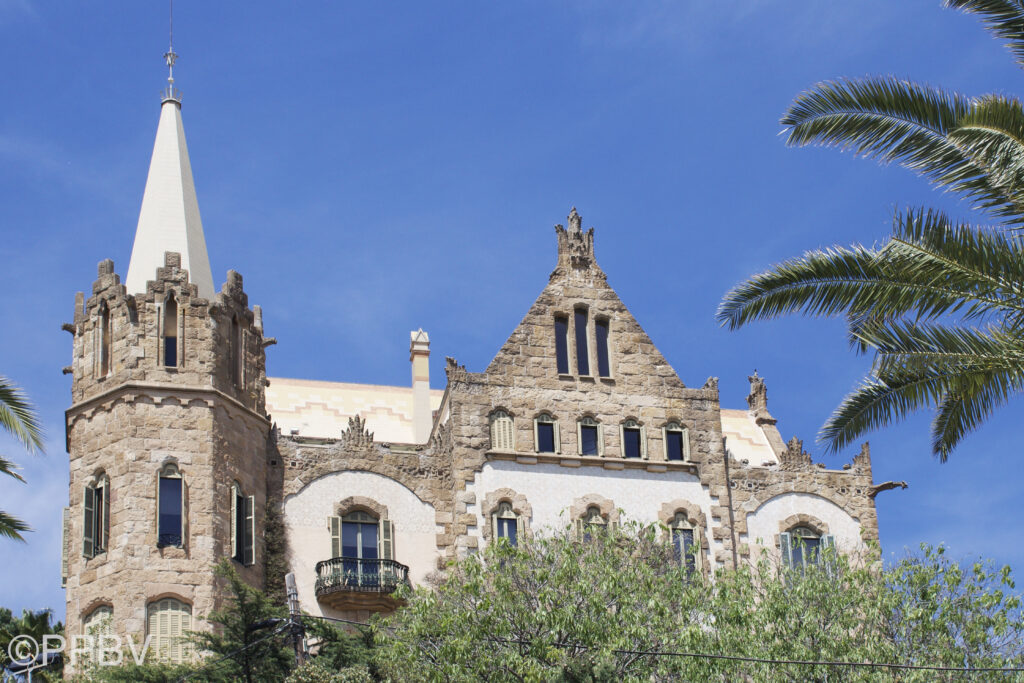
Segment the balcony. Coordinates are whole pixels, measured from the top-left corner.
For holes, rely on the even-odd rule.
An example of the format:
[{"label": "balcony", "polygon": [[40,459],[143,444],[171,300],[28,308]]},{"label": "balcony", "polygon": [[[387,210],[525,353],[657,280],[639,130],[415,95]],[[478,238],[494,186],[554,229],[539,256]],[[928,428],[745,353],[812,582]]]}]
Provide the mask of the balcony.
[{"label": "balcony", "polygon": [[332,609],[348,610],[393,611],[401,602],[391,595],[400,585],[408,583],[408,567],[393,560],[338,557],[316,563],[317,578],[315,588],[317,599],[321,604]]}]

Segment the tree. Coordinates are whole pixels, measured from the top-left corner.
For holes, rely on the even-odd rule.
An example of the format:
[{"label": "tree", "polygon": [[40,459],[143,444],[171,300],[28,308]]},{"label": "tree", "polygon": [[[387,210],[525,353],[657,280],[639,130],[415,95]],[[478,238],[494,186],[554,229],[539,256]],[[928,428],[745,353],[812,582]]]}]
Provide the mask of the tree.
[{"label": "tree", "polygon": [[[895,213],[893,237],[879,248],[837,247],[809,252],[744,281],[725,296],[718,313],[719,322],[733,330],[750,322],[798,312],[814,316],[845,316],[855,349],[875,354],[871,370],[860,386],[845,398],[822,428],[821,438],[833,452],[841,449],[866,432],[892,423],[926,406],[935,409],[931,436],[933,452],[944,462],[962,438],[1024,387],[1024,249],[1016,230],[1024,227],[1024,107],[1018,99],[996,94],[972,98],[886,77],[822,82],[798,97],[782,120],[793,146],[815,144],[836,147],[914,170],[939,187],[962,196],[999,223],[997,230],[958,222],[935,210],[913,209]],[[1019,65],[1024,65],[1024,4],[1018,0],[947,0],[945,5],[979,15],[992,33],[1006,41]]]},{"label": "tree", "polygon": [[[30,636],[36,643],[43,643],[45,635],[64,635],[64,628],[61,622],[52,622],[52,610],[46,609],[33,611],[24,609],[20,618],[15,618],[11,610],[6,608],[0,608],[0,669],[9,663],[8,651],[11,640],[20,635]],[[63,662],[57,662],[41,670],[37,671],[33,677],[36,681],[61,681],[63,669]]]},{"label": "tree", "polygon": [[[434,588],[406,592],[407,606],[375,625],[378,639],[376,664],[386,680],[433,681],[750,681],[855,681],[898,680],[905,683],[944,680],[936,670],[892,670],[862,666],[867,663],[965,667],[1007,667],[1024,665],[1024,614],[1009,571],[980,562],[964,569],[936,548],[882,570],[875,553],[848,559],[828,551],[801,571],[780,567],[765,559],[735,571],[719,570],[711,581],[689,571],[675,556],[660,527],[634,525],[580,542],[569,533],[536,539],[518,548],[493,543],[482,555],[458,562]],[[843,662],[845,666],[782,662]],[[705,655],[747,658],[744,662]]]},{"label": "tree", "polygon": [[[6,377],[0,376],[0,428],[15,437],[29,453],[41,452],[43,445],[43,433],[35,409],[21,390]],[[21,532],[31,531],[27,524],[0,509],[0,535],[24,542]],[[0,454],[0,474],[5,474],[24,482],[15,463]]]}]

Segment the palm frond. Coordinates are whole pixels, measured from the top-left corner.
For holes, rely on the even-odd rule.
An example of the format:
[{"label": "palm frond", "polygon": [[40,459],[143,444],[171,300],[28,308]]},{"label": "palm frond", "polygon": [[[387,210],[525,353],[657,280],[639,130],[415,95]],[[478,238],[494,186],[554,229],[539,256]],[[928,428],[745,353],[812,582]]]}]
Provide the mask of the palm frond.
[{"label": "palm frond", "polygon": [[1024,66],[1024,3],[1019,0],[946,0],[946,6],[981,16],[986,28],[999,38],[1006,40],[1007,44],[1017,63]]},{"label": "palm frond", "polygon": [[1024,389],[1024,365],[1018,362],[972,372],[965,372],[957,376],[955,386],[951,387],[940,404],[932,425],[932,450],[945,463],[950,454],[964,437],[975,429],[1009,399],[1011,395],[1019,393]]},{"label": "palm frond", "polygon": [[0,510],[0,537],[5,537],[24,542],[21,532],[33,531],[27,524],[16,518]]},{"label": "palm frond", "polygon": [[20,469],[16,464],[0,455],[0,474],[6,474],[20,481],[25,482],[24,478],[19,474],[17,470]]},{"label": "palm frond", "polygon": [[[1024,200],[1024,135],[1024,108],[1019,100],[998,95],[988,95],[977,100],[971,109],[948,134],[947,139],[957,146],[979,169],[983,169],[989,182],[1016,207]],[[984,208],[993,209],[997,214],[1002,208],[1000,204],[982,200],[978,203]]]},{"label": "palm frond", "polygon": [[975,101],[967,97],[892,77],[877,77],[822,82],[798,96],[780,122],[789,129],[788,144],[798,146],[814,144],[843,149],[887,163],[898,163],[923,175],[941,187],[958,193],[997,216],[1012,222],[1024,217],[1024,206],[1014,204],[1014,198],[988,176],[988,170],[979,164],[947,137],[972,110]]},{"label": "palm frond", "polygon": [[0,427],[15,436],[29,452],[42,451],[44,437],[41,425],[34,407],[20,389],[6,377],[0,376]]}]

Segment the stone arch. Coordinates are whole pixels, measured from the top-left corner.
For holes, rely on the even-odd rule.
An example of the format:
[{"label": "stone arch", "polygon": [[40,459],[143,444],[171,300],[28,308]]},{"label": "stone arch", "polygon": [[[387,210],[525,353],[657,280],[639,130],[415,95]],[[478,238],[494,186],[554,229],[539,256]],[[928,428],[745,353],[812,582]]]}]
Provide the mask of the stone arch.
[{"label": "stone arch", "polygon": [[569,509],[570,520],[574,521],[583,518],[590,507],[595,506],[599,509],[602,517],[610,524],[618,524],[620,520],[620,513],[612,501],[598,494],[587,494],[579,498],[576,498]]},{"label": "stone arch", "polygon": [[[689,522],[703,532],[707,527],[705,515],[698,505],[682,499],[678,499],[662,504],[660,509],[658,518],[661,523],[669,527],[673,519],[678,512],[684,512]],[[701,547],[708,548],[708,542],[705,533],[701,533]]]},{"label": "stone arch", "polygon": [[779,529],[780,533],[788,531],[793,528],[799,526],[805,526],[810,528],[818,534],[822,536],[829,533],[829,525],[816,517],[803,513],[799,513],[790,516],[779,522]]},{"label": "stone arch", "polygon": [[484,521],[482,529],[484,539],[489,541],[491,536],[491,529],[490,518],[502,502],[507,502],[511,504],[513,512],[523,521],[525,531],[529,532],[529,522],[532,518],[533,511],[525,496],[509,488],[500,488],[485,495],[481,510]]},{"label": "stone arch", "polygon": [[379,503],[373,499],[362,496],[350,496],[343,499],[336,504],[335,509],[336,515],[340,517],[355,511],[363,511],[368,512],[379,519],[389,519],[387,506]]},{"label": "stone arch", "polygon": [[79,623],[84,622],[86,618],[90,615],[97,609],[101,607],[107,607],[114,608],[114,604],[113,599],[106,596],[99,596],[85,603],[85,607],[79,611]]}]

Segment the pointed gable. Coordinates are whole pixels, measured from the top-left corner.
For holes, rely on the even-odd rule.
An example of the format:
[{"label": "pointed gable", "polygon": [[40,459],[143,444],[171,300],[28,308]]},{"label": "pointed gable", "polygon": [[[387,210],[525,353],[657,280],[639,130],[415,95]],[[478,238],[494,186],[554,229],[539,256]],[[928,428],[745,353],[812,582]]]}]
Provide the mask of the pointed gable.
[{"label": "pointed gable", "polygon": [[594,256],[594,229],[583,232],[581,218],[574,207],[568,218],[569,227],[556,225],[558,249],[556,266],[547,285],[484,372],[491,379],[516,385],[552,388],[571,383],[581,387],[607,385],[621,391],[647,391],[656,386],[685,387],[676,373],[608,283]]}]

